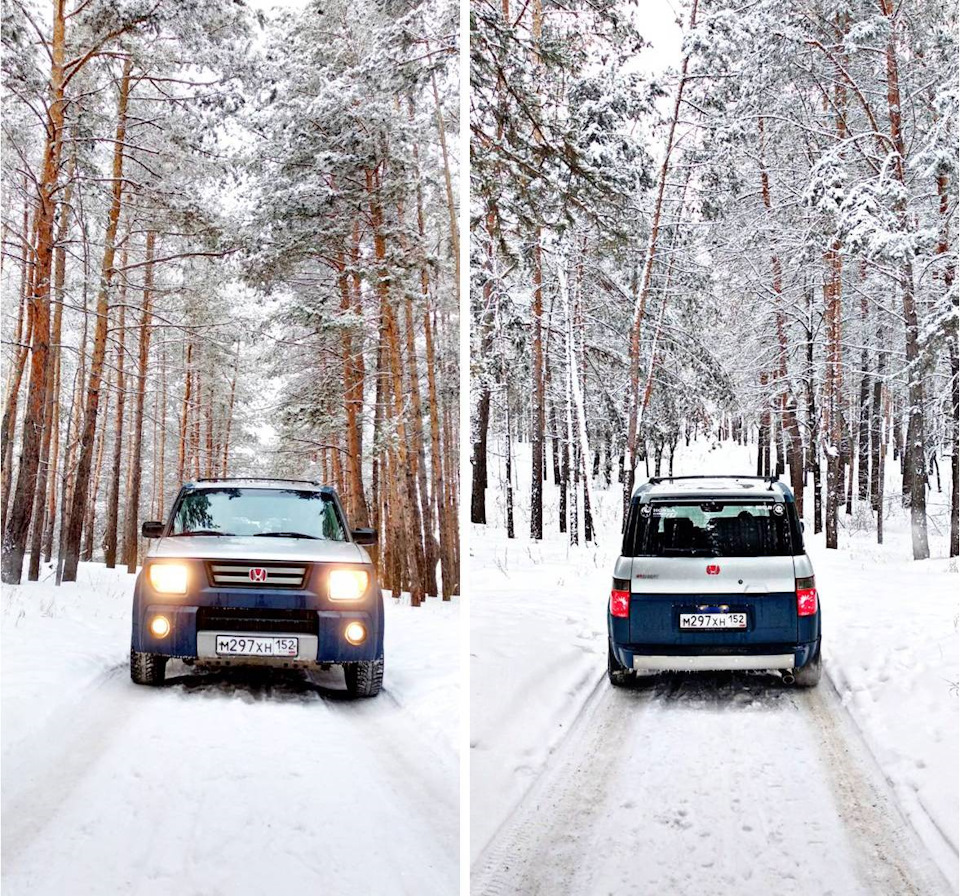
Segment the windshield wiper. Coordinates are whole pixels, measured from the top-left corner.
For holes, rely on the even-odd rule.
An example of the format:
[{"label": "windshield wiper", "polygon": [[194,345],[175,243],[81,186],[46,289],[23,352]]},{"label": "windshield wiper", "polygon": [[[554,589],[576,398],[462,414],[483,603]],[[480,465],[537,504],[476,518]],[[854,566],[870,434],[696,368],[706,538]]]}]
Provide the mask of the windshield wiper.
[{"label": "windshield wiper", "polygon": [[282,531],[280,532],[268,532],[254,533],[254,537],[281,537],[305,539],[316,540],[322,540],[320,537],[304,533],[288,531]]},{"label": "windshield wiper", "polygon": [[174,533],[175,536],[232,536],[234,533],[224,532],[219,530],[209,529],[199,529],[195,530],[187,530],[182,532]]}]

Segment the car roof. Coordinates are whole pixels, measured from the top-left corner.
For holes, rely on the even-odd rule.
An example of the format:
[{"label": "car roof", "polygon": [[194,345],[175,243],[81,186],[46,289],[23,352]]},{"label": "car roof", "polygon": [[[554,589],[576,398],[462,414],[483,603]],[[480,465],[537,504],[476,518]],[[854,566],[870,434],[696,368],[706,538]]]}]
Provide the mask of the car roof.
[{"label": "car roof", "polygon": [[634,491],[634,497],[645,503],[651,500],[669,499],[714,498],[721,500],[748,498],[759,500],[769,500],[778,499],[793,503],[793,495],[788,486],[772,477],[740,476],[727,476],[653,477]]},{"label": "car roof", "polygon": [[184,488],[195,490],[207,490],[228,487],[239,487],[255,489],[294,489],[300,491],[314,491],[332,495],[336,493],[332,487],[323,485],[315,481],[292,479],[245,477],[224,477],[220,478],[202,478],[189,482],[184,483]]}]

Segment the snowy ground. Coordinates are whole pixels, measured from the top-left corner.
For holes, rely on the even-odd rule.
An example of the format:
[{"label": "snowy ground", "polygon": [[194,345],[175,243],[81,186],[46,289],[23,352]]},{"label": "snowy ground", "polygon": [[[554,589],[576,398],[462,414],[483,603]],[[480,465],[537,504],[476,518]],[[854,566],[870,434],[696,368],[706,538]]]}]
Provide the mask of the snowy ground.
[{"label": "snowy ground", "polygon": [[345,701],[340,671],[312,676],[241,672],[201,676],[179,663],[168,666],[168,684],[158,691],[132,685],[128,673],[130,599],[133,576],[83,563],[77,585],[28,584],[4,590],[2,598],[2,884],[3,896],[185,894],[237,896],[277,892],[410,894],[448,896],[458,887],[458,603],[435,602],[416,610],[387,598],[385,690],[375,700]]},{"label": "snowy ground", "polygon": [[[809,524],[807,540],[823,600],[825,679],[814,693],[786,690],[774,676],[722,675],[667,676],[653,688],[620,694],[605,682],[605,609],[613,560],[619,551],[619,490],[594,495],[600,532],[597,545],[572,548],[554,531],[537,545],[523,537],[508,542],[500,526],[474,527],[471,544],[471,700],[471,833],[474,892],[575,893],[662,892],[678,893],[941,893],[957,887],[958,755],[958,610],[956,566],[941,558],[914,564],[901,512],[891,507],[885,546],[877,547],[866,520],[842,519],[841,550],[828,552]],[[751,471],[753,451],[728,445],[713,450],[703,441],[679,450],[675,473]],[[934,558],[947,555],[942,529],[932,540]],[[497,491],[491,489],[488,511],[502,520]],[[519,507],[517,534],[529,531],[524,507]],[[529,455],[520,454],[515,468],[526,474]],[[555,505],[556,493],[548,486],[546,501]]]}]

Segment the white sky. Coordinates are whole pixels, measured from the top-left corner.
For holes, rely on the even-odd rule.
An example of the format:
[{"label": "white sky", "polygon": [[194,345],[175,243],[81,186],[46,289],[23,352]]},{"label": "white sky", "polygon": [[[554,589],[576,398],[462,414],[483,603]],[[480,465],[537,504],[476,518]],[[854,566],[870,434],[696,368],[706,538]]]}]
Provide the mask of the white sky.
[{"label": "white sky", "polygon": [[689,14],[679,0],[641,0],[634,13],[636,25],[641,34],[652,46],[642,52],[639,61],[641,71],[651,75],[661,74],[666,68],[679,66],[682,36],[682,32],[676,21],[679,16],[686,23]]}]

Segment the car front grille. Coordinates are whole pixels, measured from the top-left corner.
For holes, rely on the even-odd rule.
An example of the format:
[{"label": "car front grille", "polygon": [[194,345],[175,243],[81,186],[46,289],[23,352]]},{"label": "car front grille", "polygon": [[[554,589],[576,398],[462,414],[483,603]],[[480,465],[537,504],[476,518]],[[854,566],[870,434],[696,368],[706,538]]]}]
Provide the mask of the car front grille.
[{"label": "car front grille", "polygon": [[309,568],[304,564],[215,561],[207,564],[209,579],[212,585],[224,587],[240,587],[266,589],[275,589],[279,588],[298,589],[303,587]]},{"label": "car front grille", "polygon": [[259,608],[251,609],[211,607],[200,607],[197,611],[197,631],[265,632],[318,635],[318,617],[316,611],[299,609],[290,610]]}]

